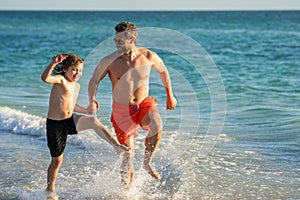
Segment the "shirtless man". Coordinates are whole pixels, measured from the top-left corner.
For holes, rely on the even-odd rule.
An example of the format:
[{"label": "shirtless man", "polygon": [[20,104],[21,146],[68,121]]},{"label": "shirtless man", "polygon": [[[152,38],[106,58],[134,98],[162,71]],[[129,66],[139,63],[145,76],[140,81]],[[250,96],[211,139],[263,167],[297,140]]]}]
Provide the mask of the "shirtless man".
[{"label": "shirtless man", "polygon": [[98,86],[99,82],[108,74],[112,85],[112,99],[113,99],[111,120],[120,143],[131,149],[131,152],[124,152],[121,167],[121,181],[125,189],[129,189],[131,182],[132,184],[134,173],[133,167],[134,147],[134,139],[137,135],[138,124],[143,129],[149,131],[144,141],[145,149],[145,153],[143,165],[144,169],[154,178],[159,179],[160,175],[150,163],[158,146],[162,135],[162,124],[161,117],[156,108],[156,99],[148,96],[149,90],[149,79],[151,68],[160,74],[161,80],[164,85],[166,92],[166,109],[172,110],[175,109],[177,102],[173,95],[169,73],[162,60],[157,54],[145,48],[136,46],[138,34],[136,26],[130,22],[122,22],[115,27],[116,33],[114,39],[117,50],[104,58],[101,61],[96,68],[92,77],[89,83],[89,95],[90,105],[95,105]]},{"label": "shirtless man", "polygon": [[78,82],[77,82],[81,76],[84,63],[83,59],[74,54],[60,54],[53,57],[52,60],[41,75],[41,79],[46,83],[53,84],[50,96],[48,113],[47,118],[46,125],[48,148],[49,146],[51,157],[51,162],[48,168],[47,177],[47,186],[46,191],[49,192],[49,197],[55,197],[55,184],[57,175],[63,160],[63,153],[66,145],[67,135],[75,134],[79,131],[90,129],[94,129],[97,134],[111,144],[115,149],[119,153],[129,150],[125,147],[120,145],[116,139],[108,130],[96,117],[79,115],[72,113],[77,112],[87,114],[91,113],[93,109],[97,109],[95,104],[89,105],[89,108],[83,108],[76,103],[79,94],[80,86]]}]

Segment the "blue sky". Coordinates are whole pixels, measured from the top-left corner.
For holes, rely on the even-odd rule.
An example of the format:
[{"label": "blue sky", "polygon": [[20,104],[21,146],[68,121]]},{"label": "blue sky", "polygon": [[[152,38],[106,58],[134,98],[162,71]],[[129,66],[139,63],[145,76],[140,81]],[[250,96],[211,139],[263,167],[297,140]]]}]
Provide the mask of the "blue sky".
[{"label": "blue sky", "polygon": [[300,10],[300,0],[147,0],[98,0],[0,0],[0,10]]}]

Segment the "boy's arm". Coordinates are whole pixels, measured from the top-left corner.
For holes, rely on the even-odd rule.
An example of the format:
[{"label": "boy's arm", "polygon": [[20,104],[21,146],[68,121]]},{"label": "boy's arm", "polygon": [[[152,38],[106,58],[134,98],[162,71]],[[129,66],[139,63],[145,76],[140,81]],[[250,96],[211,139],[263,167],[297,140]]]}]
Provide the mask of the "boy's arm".
[{"label": "boy's arm", "polygon": [[87,110],[87,109],[77,104],[76,104],[74,108],[74,112],[76,112],[84,114],[90,114]]},{"label": "boy's arm", "polygon": [[56,65],[62,62],[67,56],[60,54],[53,57],[51,62],[50,63],[43,72],[41,76],[41,79],[45,82],[51,84],[62,83],[60,82],[64,79],[63,78],[62,76],[51,76],[52,71]]},{"label": "boy's arm", "polygon": [[86,108],[83,107],[77,104],[77,102],[80,90],[80,84],[77,82],[75,86],[74,93],[74,103],[75,101],[74,110],[72,111],[84,114],[89,114]]}]

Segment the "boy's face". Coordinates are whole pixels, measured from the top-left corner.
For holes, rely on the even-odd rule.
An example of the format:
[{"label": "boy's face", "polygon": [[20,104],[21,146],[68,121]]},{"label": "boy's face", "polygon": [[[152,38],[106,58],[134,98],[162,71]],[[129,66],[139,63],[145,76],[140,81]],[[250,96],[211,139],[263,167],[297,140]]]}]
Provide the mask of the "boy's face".
[{"label": "boy's face", "polygon": [[65,70],[65,77],[68,81],[73,82],[74,82],[78,81],[81,76],[82,76],[83,64],[83,63],[76,66],[73,65],[69,67],[69,68]]}]

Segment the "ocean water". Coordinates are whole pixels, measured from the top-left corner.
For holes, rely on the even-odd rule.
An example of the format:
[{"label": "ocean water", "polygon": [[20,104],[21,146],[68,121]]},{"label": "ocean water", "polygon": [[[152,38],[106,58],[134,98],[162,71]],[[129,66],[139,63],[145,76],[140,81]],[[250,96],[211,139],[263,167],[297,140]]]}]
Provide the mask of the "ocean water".
[{"label": "ocean water", "polygon": [[[300,199],[300,42],[300,11],[218,12],[39,12],[1,11],[0,16],[0,160],[0,199],[45,199],[44,190],[46,186],[46,171],[50,161],[50,155],[46,144],[45,129],[45,122],[51,85],[47,85],[40,80],[41,73],[51,60],[52,56],[61,52],[73,52],[85,58],[84,74],[80,80],[81,88],[79,104],[87,106],[87,85],[95,67],[101,58],[114,50],[113,40],[114,26],[121,21],[133,21],[139,28],[138,45],[144,46],[157,52],[163,59],[170,72],[174,93],[179,103],[175,111],[165,111],[165,91],[156,72],[151,73],[150,95],[156,97],[159,103],[158,108],[163,118],[164,127],[162,140],[154,159],[154,165],[162,176],[160,181],[153,180],[141,167],[143,156],[143,140],[146,134],[142,129],[135,143],[136,149],[135,164],[136,176],[131,190],[127,193],[121,190],[119,173],[120,159],[111,146],[101,139],[91,130],[84,131],[78,135],[69,137],[63,164],[57,179],[57,194],[60,199],[80,200],[85,199],[241,199]],[[111,108],[111,87],[106,77],[99,86],[97,97],[102,107],[96,114],[99,119],[112,130],[109,120]]]}]

